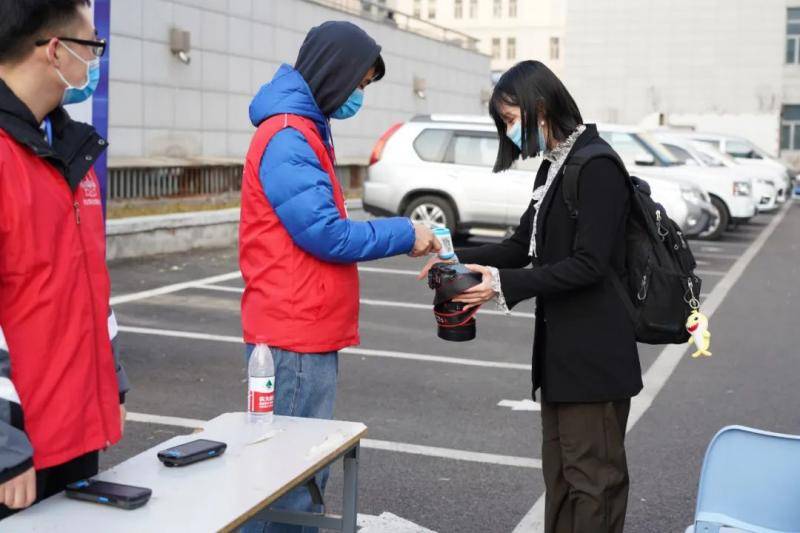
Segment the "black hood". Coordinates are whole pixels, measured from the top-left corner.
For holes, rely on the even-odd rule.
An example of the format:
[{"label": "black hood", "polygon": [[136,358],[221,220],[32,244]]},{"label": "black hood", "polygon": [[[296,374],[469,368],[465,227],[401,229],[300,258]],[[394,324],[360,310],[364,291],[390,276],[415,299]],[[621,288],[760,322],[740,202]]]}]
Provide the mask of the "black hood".
[{"label": "black hood", "polygon": [[380,55],[381,47],[363,30],[351,22],[331,21],[310,29],[296,59],[295,68],[302,75],[309,87],[319,108],[325,116],[329,116],[342,105],[358,86],[370,68],[377,63],[376,80],[382,78],[386,70]]}]

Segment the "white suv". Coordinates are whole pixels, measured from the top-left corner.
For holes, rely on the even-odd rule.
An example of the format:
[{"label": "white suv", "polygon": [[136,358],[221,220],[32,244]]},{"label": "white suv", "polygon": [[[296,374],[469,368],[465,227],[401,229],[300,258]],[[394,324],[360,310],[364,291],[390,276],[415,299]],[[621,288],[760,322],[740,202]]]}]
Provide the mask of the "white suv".
[{"label": "white suv", "polygon": [[[447,226],[454,233],[501,236],[516,226],[530,201],[536,171],[541,161],[531,159],[519,162],[506,172],[492,174],[499,143],[494,123],[487,117],[433,115],[416,117],[409,122],[393,126],[380,138],[373,151],[364,190],[364,208],[374,215],[401,215],[433,225]],[[663,205],[669,214],[684,230],[687,235],[697,235],[714,222],[716,214],[702,190],[688,183],[671,182],[640,171],[640,176],[649,182],[653,197]]]},{"label": "white suv", "polygon": [[756,203],[758,212],[770,212],[777,209],[777,194],[778,188],[773,180],[763,176],[763,170],[742,164],[729,155],[721,152],[709,144],[694,140],[683,135],[679,131],[666,130],[653,132],[654,137],[669,150],[675,157],[686,165],[703,167],[729,177],[734,184],[739,177],[751,176],[753,185],[753,198]]},{"label": "white suv", "polygon": [[712,240],[719,239],[728,228],[729,223],[746,222],[757,213],[756,205],[752,193],[752,179],[745,176],[735,177],[728,173],[720,173],[713,169],[685,165],[648,132],[633,126],[598,124],[598,132],[617,152],[631,171],[644,177],[653,175],[667,179],[687,180],[703,189],[711,198],[711,202],[719,213],[718,224],[708,229],[700,236]]},{"label": "white suv", "polygon": [[694,132],[686,134],[696,140],[710,144],[721,151],[730,155],[743,164],[764,170],[775,181],[778,188],[778,202],[782,203],[791,197],[792,190],[795,173],[785,162],[772,156],[746,138],[729,135]]}]

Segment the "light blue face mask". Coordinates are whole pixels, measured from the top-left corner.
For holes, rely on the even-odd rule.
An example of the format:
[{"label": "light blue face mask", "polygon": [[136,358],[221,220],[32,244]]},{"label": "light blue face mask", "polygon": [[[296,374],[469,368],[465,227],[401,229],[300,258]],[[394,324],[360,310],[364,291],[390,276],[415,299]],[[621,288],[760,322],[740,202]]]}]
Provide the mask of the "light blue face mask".
[{"label": "light blue face mask", "polygon": [[63,43],[59,43],[71,54],[86,65],[87,74],[86,75],[86,81],[81,87],[77,87],[70,84],[59,70],[57,70],[58,75],[65,84],[67,88],[62,99],[62,105],[74,104],[85,101],[92,96],[99,83],[100,77],[100,59],[98,58],[88,61],[85,60]]},{"label": "light blue face mask", "polygon": [[521,125],[521,121],[517,120],[511,129],[506,131],[506,134],[509,139],[513,143],[518,147],[518,149],[522,150],[522,142]]},{"label": "light blue face mask", "polygon": [[331,114],[331,118],[340,120],[350,118],[354,116],[359,111],[363,104],[364,94],[363,90],[357,88],[340,107]]},{"label": "light blue face mask", "polygon": [[[521,121],[518,120],[506,133],[507,137],[522,151]],[[537,129],[538,152],[543,152],[546,148],[546,141],[541,127]]]}]

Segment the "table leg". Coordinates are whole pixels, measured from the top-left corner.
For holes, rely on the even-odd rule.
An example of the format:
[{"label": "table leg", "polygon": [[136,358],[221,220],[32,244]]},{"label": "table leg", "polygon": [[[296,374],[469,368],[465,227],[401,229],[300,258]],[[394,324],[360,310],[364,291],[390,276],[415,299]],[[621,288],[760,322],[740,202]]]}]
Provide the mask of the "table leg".
[{"label": "table leg", "polygon": [[357,521],[357,499],[358,477],[358,471],[360,452],[360,444],[358,444],[352,449],[346,453],[343,460],[344,464],[343,502],[342,525],[342,533],[356,533]]}]

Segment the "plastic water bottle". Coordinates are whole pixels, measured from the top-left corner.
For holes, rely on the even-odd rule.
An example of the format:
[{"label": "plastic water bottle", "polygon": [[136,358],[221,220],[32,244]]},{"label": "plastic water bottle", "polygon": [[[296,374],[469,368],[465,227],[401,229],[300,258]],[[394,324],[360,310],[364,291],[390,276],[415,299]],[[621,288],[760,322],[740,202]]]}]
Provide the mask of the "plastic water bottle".
[{"label": "plastic water bottle", "polygon": [[265,344],[257,344],[250,357],[248,368],[248,413],[250,422],[267,423],[272,423],[273,419],[275,384],[275,371],[273,358],[270,348]]},{"label": "plastic water bottle", "polygon": [[433,229],[434,236],[441,242],[441,249],[438,254],[439,259],[446,261],[453,261],[458,262],[454,249],[452,237],[449,229],[445,227],[438,227]]}]

